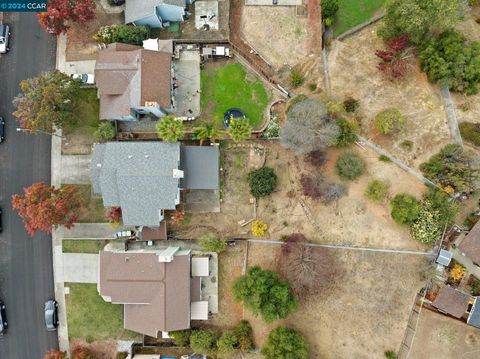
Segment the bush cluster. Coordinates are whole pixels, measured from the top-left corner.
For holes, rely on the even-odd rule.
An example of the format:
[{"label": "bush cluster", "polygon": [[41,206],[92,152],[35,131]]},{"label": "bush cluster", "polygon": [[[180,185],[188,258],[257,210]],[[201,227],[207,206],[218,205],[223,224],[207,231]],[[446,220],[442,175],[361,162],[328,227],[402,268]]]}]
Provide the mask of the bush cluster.
[{"label": "bush cluster", "polygon": [[365,191],[365,195],[366,197],[374,202],[379,203],[383,202],[388,193],[389,189],[389,185],[385,182],[380,180],[372,180],[368,185]]},{"label": "bush cluster", "polygon": [[269,195],[275,190],[277,183],[277,176],[272,168],[268,167],[263,167],[261,168],[250,172],[247,178],[250,188],[252,195],[257,198],[264,197]]},{"label": "bush cluster", "polygon": [[121,24],[115,25],[106,25],[101,27],[98,32],[94,35],[94,39],[99,42],[108,43],[106,44],[118,42],[123,43],[134,45],[142,45],[143,41],[147,39],[148,33],[148,28],[145,26],[136,26]]},{"label": "bush cluster", "polygon": [[384,110],[377,114],[374,120],[374,125],[376,130],[380,133],[384,135],[394,133],[399,131],[403,128],[404,124],[404,119],[401,113],[398,109],[394,108],[389,108]]},{"label": "bush cluster", "polygon": [[339,157],[337,161],[335,166],[337,173],[341,178],[349,180],[353,180],[357,178],[365,172],[365,162],[357,155],[351,152],[347,152]]},{"label": "bush cluster", "polygon": [[459,126],[460,132],[463,139],[477,146],[480,146],[480,123],[464,122],[463,122],[459,124]]}]

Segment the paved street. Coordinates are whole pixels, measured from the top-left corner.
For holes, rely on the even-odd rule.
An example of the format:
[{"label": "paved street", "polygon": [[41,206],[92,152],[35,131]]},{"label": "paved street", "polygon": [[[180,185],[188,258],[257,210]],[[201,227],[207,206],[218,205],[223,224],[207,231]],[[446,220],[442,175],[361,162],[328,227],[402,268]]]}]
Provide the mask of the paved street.
[{"label": "paved street", "polygon": [[55,39],[48,35],[39,27],[34,14],[6,14],[4,22],[12,26],[11,50],[8,54],[0,56],[0,114],[6,118],[6,141],[0,145],[0,204],[3,210],[3,231],[0,235],[0,297],[6,302],[9,327],[7,334],[0,338],[0,359],[39,359],[49,348],[58,346],[57,333],[45,331],[43,307],[45,300],[54,297],[53,281],[51,237],[41,234],[31,239],[27,234],[18,215],[12,212],[10,201],[12,194],[21,192],[22,188],[39,181],[50,182],[50,136],[44,135],[29,136],[15,131],[17,124],[11,114],[13,110],[12,100],[19,90],[18,84],[21,80],[55,67]]}]

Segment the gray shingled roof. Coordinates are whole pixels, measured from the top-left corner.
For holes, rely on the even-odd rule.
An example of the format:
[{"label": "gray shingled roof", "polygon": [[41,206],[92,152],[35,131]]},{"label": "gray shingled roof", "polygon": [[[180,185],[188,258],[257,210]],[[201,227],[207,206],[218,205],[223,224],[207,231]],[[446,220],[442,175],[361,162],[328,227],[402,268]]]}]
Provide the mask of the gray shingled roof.
[{"label": "gray shingled roof", "polygon": [[173,177],[173,170],[179,168],[180,156],[180,143],[148,142],[110,142],[105,144],[95,145],[93,151],[91,166],[92,183],[95,193],[101,193],[105,206],[117,206],[122,208],[123,221],[125,225],[135,225],[158,226],[160,221],[159,210],[174,209],[179,187],[179,179]]},{"label": "gray shingled roof", "polygon": [[185,173],[184,177],[181,181],[182,188],[187,189],[216,190],[219,188],[219,150],[217,146],[181,146],[181,168]]}]

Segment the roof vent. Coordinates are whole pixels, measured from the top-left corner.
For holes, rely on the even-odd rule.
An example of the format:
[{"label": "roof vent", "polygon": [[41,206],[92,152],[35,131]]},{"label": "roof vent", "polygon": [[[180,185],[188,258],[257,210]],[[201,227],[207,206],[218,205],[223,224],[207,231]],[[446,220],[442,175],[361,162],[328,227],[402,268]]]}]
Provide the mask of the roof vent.
[{"label": "roof vent", "polygon": [[173,178],[177,179],[181,178],[184,178],[184,171],[177,169],[173,169]]},{"label": "roof vent", "polygon": [[99,168],[103,167],[102,166],[102,164],[101,163],[97,163],[96,167],[97,166]]},{"label": "roof vent", "polygon": [[132,155],[128,155],[128,156],[126,157],[130,159],[134,157]]},{"label": "roof vent", "polygon": [[145,158],[148,159],[149,157],[148,153],[147,155],[146,153]]}]

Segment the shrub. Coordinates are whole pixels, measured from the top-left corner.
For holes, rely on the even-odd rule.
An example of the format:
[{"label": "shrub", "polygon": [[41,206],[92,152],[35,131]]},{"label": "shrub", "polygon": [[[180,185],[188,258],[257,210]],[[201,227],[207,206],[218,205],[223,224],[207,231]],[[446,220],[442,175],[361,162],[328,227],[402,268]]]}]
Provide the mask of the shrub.
[{"label": "shrub", "polygon": [[324,185],[322,189],[322,192],[321,199],[324,204],[328,204],[339,199],[340,198],[346,193],[346,189],[343,185],[335,183],[329,183],[325,185]]},{"label": "shrub", "polygon": [[380,133],[385,135],[397,132],[401,130],[404,125],[404,119],[402,115],[398,109],[394,108],[390,108],[385,110],[384,110],[377,114],[374,120],[374,125],[376,130]]},{"label": "shrub", "polygon": [[277,359],[281,358],[296,359],[308,359],[308,345],[306,340],[297,330],[279,327],[270,332],[265,345],[260,352],[265,356],[266,359]]},{"label": "shrub", "polygon": [[275,138],[279,138],[280,134],[280,126],[278,121],[278,117],[279,116],[276,115],[272,116],[264,132],[263,132],[261,137],[267,139]]},{"label": "shrub", "polygon": [[268,228],[268,225],[262,221],[257,219],[252,222],[251,229],[252,235],[256,237],[261,237],[264,235]]},{"label": "shrub", "polygon": [[457,263],[455,263],[449,272],[449,278],[454,282],[459,282],[463,277],[465,273],[465,267]]},{"label": "shrub", "polygon": [[129,353],[127,352],[117,352],[115,359],[127,359],[129,357]]},{"label": "shrub", "polygon": [[240,142],[246,140],[250,138],[252,129],[247,119],[239,118],[232,118],[228,128],[228,132],[231,138],[235,142]]},{"label": "shrub", "polygon": [[468,95],[477,93],[480,80],[480,42],[473,42],[467,45],[462,34],[452,31],[447,31],[439,36],[431,39],[420,53],[420,63],[422,71],[426,72],[431,82],[439,82],[442,86],[446,86],[450,89],[458,92],[462,92]]},{"label": "shrub", "polygon": [[322,193],[323,178],[320,174],[308,175],[302,174],[300,179],[300,183],[303,195],[304,195],[313,199],[317,199],[321,197]]},{"label": "shrub", "polygon": [[247,179],[249,184],[251,193],[254,197],[258,198],[267,196],[271,194],[275,190],[277,183],[277,176],[272,168],[268,167],[262,167],[262,168],[252,171],[248,175]]},{"label": "shrub", "polygon": [[389,185],[385,182],[380,180],[372,180],[368,185],[364,193],[366,197],[374,202],[379,203],[383,202],[388,193],[389,189]]},{"label": "shrub", "polygon": [[313,83],[309,83],[308,86],[309,90],[312,92],[316,91],[317,87],[317,84]]},{"label": "shrub", "polygon": [[359,105],[359,100],[357,100],[351,97],[349,97],[344,100],[343,105],[344,108],[347,113],[352,113],[356,111],[358,109]]},{"label": "shrub", "polygon": [[339,4],[338,0],[322,0],[321,3],[322,14],[324,18],[331,18],[335,15],[339,8]]},{"label": "shrub", "polygon": [[390,350],[384,353],[386,359],[398,359],[397,355],[394,351]]},{"label": "shrub", "polygon": [[176,345],[183,348],[188,346],[189,344],[191,334],[191,330],[188,329],[186,330],[172,331],[168,333],[169,336],[174,339]]},{"label": "shrub", "polygon": [[190,337],[190,347],[194,352],[201,353],[211,354],[215,352],[216,348],[216,342],[219,334],[211,330],[192,330]]},{"label": "shrub", "polygon": [[378,161],[387,162],[391,162],[391,160],[388,156],[384,155],[380,155],[378,159],[380,160]]},{"label": "shrub", "polygon": [[105,216],[109,223],[117,223],[119,224],[122,219],[122,211],[120,207],[107,207],[105,212]]},{"label": "shrub", "polygon": [[95,138],[99,140],[103,140],[107,141],[112,139],[116,136],[115,128],[111,122],[109,121],[101,121],[98,126],[94,133]]},{"label": "shrub", "polygon": [[410,195],[406,194],[397,194],[390,203],[392,208],[391,215],[395,222],[402,224],[411,225],[418,217],[420,210],[419,204],[416,198]]},{"label": "shrub", "polygon": [[92,350],[86,347],[80,346],[76,346],[71,352],[71,359],[98,359],[96,355],[94,354]]},{"label": "shrub", "polygon": [[43,359],[66,359],[68,358],[66,352],[62,351],[59,351],[52,348],[44,355]]},{"label": "shrub", "polygon": [[410,231],[413,238],[418,241],[427,244],[431,244],[435,242],[441,235],[442,231],[442,224],[439,220],[439,213],[431,205],[430,201],[422,201],[418,214],[418,216],[412,224],[411,223]]},{"label": "shrub", "polygon": [[460,133],[461,133],[463,139],[477,146],[480,146],[480,123],[464,122],[463,122],[459,124]]},{"label": "shrub", "polygon": [[335,121],[340,130],[340,134],[337,140],[337,146],[342,147],[346,147],[351,144],[355,142],[357,139],[358,125],[353,121],[343,119],[339,119]]},{"label": "shrub", "polygon": [[412,141],[408,140],[405,140],[400,143],[400,147],[407,151],[411,151],[413,148],[414,143]]},{"label": "shrub", "polygon": [[349,152],[341,155],[338,159],[335,166],[337,173],[341,178],[349,180],[353,180],[357,178],[364,173],[365,169],[365,164],[363,160],[357,155],[353,153]]},{"label": "shrub", "polygon": [[238,339],[238,343],[240,350],[244,351],[245,352],[251,350],[253,347],[253,331],[251,326],[249,322],[245,320],[241,320],[235,329],[235,333]]},{"label": "shrub", "polygon": [[455,201],[452,200],[448,194],[443,191],[434,188],[430,188],[428,192],[423,196],[423,201],[428,201],[430,208],[438,213],[438,220],[442,227],[446,224],[452,224],[458,212],[459,208]]},{"label": "shrub", "polygon": [[376,67],[391,81],[397,80],[405,76],[411,66],[411,62],[414,60],[413,47],[410,45],[408,36],[404,35],[401,35],[388,44],[388,50],[377,50],[374,54],[382,60]]},{"label": "shrub", "polygon": [[472,293],[472,295],[477,296],[480,294],[480,280],[476,279],[475,279],[471,282],[470,286]]},{"label": "shrub", "polygon": [[98,32],[93,36],[96,41],[107,43],[113,43],[117,42],[135,45],[142,45],[144,40],[146,40],[148,35],[148,28],[144,26],[136,26],[121,24],[117,25],[106,25],[101,27]]},{"label": "shrub", "polygon": [[292,69],[291,71],[289,80],[291,85],[296,88],[297,87],[302,86],[305,80],[305,79],[302,73],[297,69]]},{"label": "shrub", "polygon": [[322,150],[316,150],[311,152],[306,156],[306,160],[312,165],[318,167],[322,167],[327,161],[327,157],[326,153]]},{"label": "shrub", "polygon": [[156,124],[157,135],[160,139],[165,142],[176,142],[184,137],[184,125],[183,121],[177,119],[172,115],[162,117]]},{"label": "shrub", "polygon": [[259,267],[254,266],[248,269],[247,274],[237,279],[234,284],[232,290],[234,296],[237,301],[243,301],[245,306],[256,315],[260,314],[267,323],[270,323],[277,319],[286,317],[297,308],[297,303],[290,291],[290,286],[288,282],[280,279],[276,273],[268,270],[263,270]]},{"label": "shrub", "polygon": [[231,331],[225,331],[218,340],[217,343],[217,355],[222,358],[226,358],[231,357],[231,356],[235,350],[235,349],[238,345],[238,337],[237,337],[235,332]]},{"label": "shrub", "polygon": [[201,237],[199,242],[203,250],[209,252],[221,253],[221,252],[225,251],[226,247],[226,244],[224,240],[215,237],[211,234],[208,234]]}]

